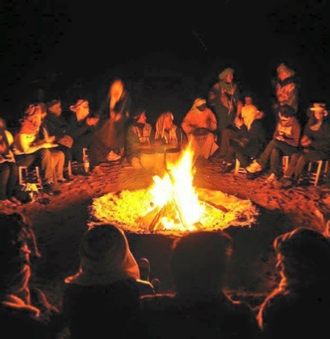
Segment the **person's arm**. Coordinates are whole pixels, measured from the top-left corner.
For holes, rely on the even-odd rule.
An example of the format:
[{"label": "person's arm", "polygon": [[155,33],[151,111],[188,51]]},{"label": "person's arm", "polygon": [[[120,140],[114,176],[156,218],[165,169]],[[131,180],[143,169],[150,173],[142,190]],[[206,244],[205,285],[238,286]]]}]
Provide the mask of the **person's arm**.
[{"label": "person's arm", "polygon": [[311,141],[310,146],[314,148],[315,150],[319,150],[330,151],[330,124],[328,123],[323,123],[321,127],[317,133],[319,134],[317,138],[312,138]]},{"label": "person's arm", "polygon": [[193,124],[192,123],[191,118],[189,113],[189,111],[183,120],[181,126],[183,130],[186,134],[187,135],[191,134],[196,128],[196,127],[198,127]]},{"label": "person's arm", "polygon": [[295,121],[292,126],[292,131],[291,135],[283,135],[284,139],[283,141],[292,146],[298,147],[301,135],[301,127],[297,120]]},{"label": "person's arm", "polygon": [[38,144],[34,144],[36,143],[30,141],[30,139],[29,135],[21,133],[20,132],[17,136],[16,141],[16,146],[19,151],[21,151],[26,154],[30,154],[35,152],[42,148],[47,147],[48,143],[45,142],[45,140],[41,140]]},{"label": "person's arm", "polygon": [[213,107],[216,103],[217,96],[220,90],[220,86],[219,83],[217,83],[213,85],[208,94],[208,104]]},{"label": "person's arm", "polygon": [[241,114],[241,112],[243,105],[242,101],[239,100],[237,103],[237,106],[236,117],[239,117]]},{"label": "person's arm", "polygon": [[214,115],[210,110],[209,115],[207,122],[207,128],[211,131],[215,131],[217,128],[217,120],[215,115]]},{"label": "person's arm", "polygon": [[70,122],[70,126],[68,132],[69,135],[74,139],[78,138],[80,136],[86,132],[90,127],[91,126],[87,125],[86,121],[84,121],[79,125],[74,119],[76,118],[74,117],[73,116]]}]

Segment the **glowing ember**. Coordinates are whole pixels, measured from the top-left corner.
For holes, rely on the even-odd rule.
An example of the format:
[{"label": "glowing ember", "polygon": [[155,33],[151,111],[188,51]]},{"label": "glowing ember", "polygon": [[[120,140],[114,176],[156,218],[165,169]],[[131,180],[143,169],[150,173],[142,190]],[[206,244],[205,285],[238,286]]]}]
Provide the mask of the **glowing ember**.
[{"label": "glowing ember", "polygon": [[158,176],[153,176],[154,184],[150,188],[132,191],[125,190],[120,192],[113,193],[94,199],[90,210],[96,222],[103,222],[112,223],[129,232],[140,233],[158,233],[170,235],[179,235],[185,232],[199,229],[214,230],[224,229],[230,226],[251,226],[259,212],[250,200],[242,200],[236,197],[225,194],[220,191],[209,190],[193,187],[193,175],[192,162],[193,154],[188,148],[177,163],[168,164],[165,174],[162,178]]}]

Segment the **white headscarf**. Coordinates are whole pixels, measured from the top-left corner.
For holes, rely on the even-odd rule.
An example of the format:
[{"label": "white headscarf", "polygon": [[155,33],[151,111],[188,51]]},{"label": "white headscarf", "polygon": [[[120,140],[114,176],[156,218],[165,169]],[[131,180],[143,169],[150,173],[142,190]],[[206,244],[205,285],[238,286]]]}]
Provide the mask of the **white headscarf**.
[{"label": "white headscarf", "polygon": [[252,124],[254,120],[255,120],[258,113],[258,111],[257,107],[251,104],[252,105],[244,105],[246,106],[242,107],[241,114],[242,117],[245,125],[247,126],[248,130],[250,130]]},{"label": "white headscarf", "polygon": [[80,254],[81,258],[79,271],[75,275],[65,278],[65,283],[73,283],[85,286],[100,285],[107,285],[119,280],[127,279],[131,278],[136,279],[140,279],[140,274],[138,265],[130,250],[127,239],[123,231],[112,225],[106,224],[95,226],[88,230],[83,236],[80,249]]},{"label": "white headscarf", "polygon": [[167,118],[170,118],[173,122],[174,118],[174,117],[172,113],[170,112],[165,112],[160,115],[156,122],[156,126],[155,137],[156,141],[159,138],[164,138],[165,136],[165,122]]},{"label": "white headscarf", "polygon": [[197,108],[197,107],[202,106],[200,105],[206,104],[206,100],[201,98],[196,98],[191,108],[191,111],[195,111],[193,112],[201,114],[202,113],[204,113]]}]

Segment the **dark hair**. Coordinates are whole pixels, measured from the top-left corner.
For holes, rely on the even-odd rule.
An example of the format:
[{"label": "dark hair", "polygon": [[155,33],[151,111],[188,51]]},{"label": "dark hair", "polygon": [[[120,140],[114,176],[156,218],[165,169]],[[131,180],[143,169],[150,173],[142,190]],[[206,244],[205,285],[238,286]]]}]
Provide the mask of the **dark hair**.
[{"label": "dark hair", "polygon": [[47,109],[48,109],[56,104],[61,103],[61,100],[59,99],[56,99],[46,102],[46,105]]},{"label": "dark hair", "polygon": [[197,289],[203,290],[218,289],[222,287],[224,280],[227,264],[232,252],[232,238],[226,233],[222,231],[212,232],[214,231],[198,231],[191,232],[176,240],[173,244],[171,259],[170,263],[172,275],[176,288],[179,293],[188,289]]},{"label": "dark hair", "polygon": [[277,111],[279,114],[280,112],[282,116],[288,117],[295,116],[296,113],[295,112],[294,108],[287,104],[286,104],[279,106]]},{"label": "dark hair", "polygon": [[294,274],[297,277],[304,277],[304,279],[317,280],[324,279],[329,281],[329,276],[327,271],[330,266],[330,246],[329,239],[319,232],[305,227],[300,227],[291,232],[289,232],[277,237],[274,241],[274,248],[276,252],[282,255],[284,261],[284,265],[290,265],[290,273]]}]

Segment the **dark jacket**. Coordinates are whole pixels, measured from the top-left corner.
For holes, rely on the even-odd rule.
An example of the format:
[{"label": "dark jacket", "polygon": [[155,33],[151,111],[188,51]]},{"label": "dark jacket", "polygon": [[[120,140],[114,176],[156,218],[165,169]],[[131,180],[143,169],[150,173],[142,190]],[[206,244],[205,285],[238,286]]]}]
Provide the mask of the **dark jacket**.
[{"label": "dark jacket", "polygon": [[69,322],[70,336],[71,339],[93,338],[106,339],[113,337],[122,338],[126,337],[125,333],[129,321],[136,311],[140,295],[147,294],[155,294],[152,286],[145,282],[132,279],[121,280],[107,285],[83,286],[75,284],[70,284],[64,292],[63,297],[63,311]]},{"label": "dark jacket", "polygon": [[200,300],[188,299],[182,300],[178,295],[160,294],[153,296],[140,297],[140,307],[136,317],[131,323],[130,330],[132,334],[138,333],[145,338],[150,338],[167,339],[171,337],[184,339],[199,338],[224,338],[257,339],[259,336],[259,330],[254,312],[247,303],[231,300],[226,294],[222,294],[215,296],[210,296]]}]

